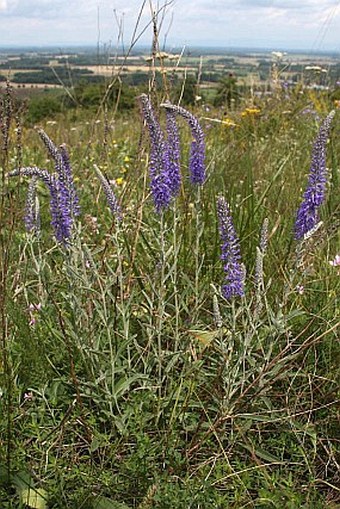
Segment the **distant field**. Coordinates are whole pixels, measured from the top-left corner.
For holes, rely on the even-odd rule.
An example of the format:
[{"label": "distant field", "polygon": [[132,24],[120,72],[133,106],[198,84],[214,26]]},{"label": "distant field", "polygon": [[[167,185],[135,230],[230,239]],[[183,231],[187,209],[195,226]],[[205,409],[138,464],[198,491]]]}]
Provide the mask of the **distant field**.
[{"label": "distant field", "polygon": [[194,83],[199,81],[199,90],[196,85],[195,94],[202,95],[204,101],[213,102],[219,86],[228,75],[232,74],[243,94],[245,88],[255,88],[259,91],[268,90],[271,84],[274,63],[278,82],[292,86],[297,83],[302,83],[311,88],[327,90],[340,80],[340,57],[328,55],[289,54],[269,51],[252,51],[208,52],[203,49],[201,56],[198,50],[192,51],[183,51],[179,49],[171,53],[160,53],[153,64],[149,53],[137,52],[128,56],[116,54],[100,54],[94,49],[92,53],[88,51],[82,52],[78,50],[73,53],[69,51],[63,55],[60,51],[22,52],[16,55],[0,53],[0,77],[3,81],[9,76],[14,88],[21,89],[20,95],[30,96],[33,90],[40,91],[64,87],[71,89],[79,83],[86,84],[104,83],[119,74],[124,82],[131,86],[144,86],[148,81],[148,73],[155,71],[158,76],[160,72],[175,77],[174,81],[183,82],[185,76]]},{"label": "distant field", "polygon": [[[9,81],[10,85],[15,89],[26,88],[31,89],[29,88],[36,89],[50,89],[63,88],[62,85],[53,84],[39,83],[18,83]],[[2,87],[0,83],[0,92],[5,90],[5,84],[2,85]]]},{"label": "distant field", "polygon": [[[79,69],[88,70],[97,75],[107,76],[111,76],[117,72],[117,70],[122,69],[127,72],[150,72],[150,65],[116,65],[112,65],[94,65],[90,66],[84,65],[85,66],[79,65],[72,66],[72,69]],[[176,66],[159,66],[156,70],[161,70],[169,72],[174,72],[194,71],[198,69],[193,66],[190,67],[186,66],[174,67]]]}]

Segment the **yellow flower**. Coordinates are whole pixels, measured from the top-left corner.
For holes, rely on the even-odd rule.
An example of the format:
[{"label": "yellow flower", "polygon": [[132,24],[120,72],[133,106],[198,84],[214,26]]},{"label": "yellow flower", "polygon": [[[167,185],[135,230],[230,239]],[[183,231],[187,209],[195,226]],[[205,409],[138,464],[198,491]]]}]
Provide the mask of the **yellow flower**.
[{"label": "yellow flower", "polygon": [[229,118],[225,118],[221,123],[226,126],[229,127],[236,127],[237,125],[233,120]]},{"label": "yellow flower", "polygon": [[129,156],[125,156],[124,158],[124,162],[127,162],[125,163],[130,162],[130,160]]},{"label": "yellow flower", "polygon": [[116,185],[118,186],[122,185],[125,181],[123,177],[118,177],[116,180]]},{"label": "yellow flower", "polygon": [[336,108],[340,108],[340,100],[334,100],[334,104]]},{"label": "yellow flower", "polygon": [[258,108],[246,108],[241,114],[242,117],[250,116],[252,115],[256,115],[260,113],[262,111]]}]

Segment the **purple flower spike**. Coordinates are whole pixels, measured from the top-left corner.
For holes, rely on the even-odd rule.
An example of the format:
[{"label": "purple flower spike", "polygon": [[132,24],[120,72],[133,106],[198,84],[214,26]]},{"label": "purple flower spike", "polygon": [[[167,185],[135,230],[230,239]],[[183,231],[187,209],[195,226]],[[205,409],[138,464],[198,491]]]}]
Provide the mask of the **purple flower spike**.
[{"label": "purple flower spike", "polygon": [[224,298],[228,300],[238,296],[240,297],[244,296],[244,270],[241,264],[241,259],[239,243],[234,227],[230,211],[228,204],[224,198],[220,197],[217,203],[217,210],[221,243],[221,259],[224,263],[225,283],[222,287],[222,294]]},{"label": "purple flower spike", "polygon": [[67,245],[71,236],[72,223],[72,219],[69,213],[69,209],[65,202],[65,198],[63,195],[63,186],[60,185],[60,181],[56,173],[51,176],[51,182],[49,186],[50,192],[50,209],[52,218],[51,223],[54,229],[55,236],[57,241],[66,245]]},{"label": "purple flower spike", "polygon": [[80,215],[79,200],[75,189],[72,171],[71,165],[68,152],[65,145],[61,145],[59,150],[61,166],[60,174],[62,177],[58,179],[63,178],[64,182],[64,188],[65,198],[68,204],[69,211],[71,215],[75,217]]},{"label": "purple flower spike", "polygon": [[64,216],[65,214],[61,206],[58,190],[58,180],[55,174],[54,175],[50,175],[47,170],[43,170],[36,167],[26,167],[24,168],[16,169],[8,174],[9,177],[18,176],[25,176],[38,178],[46,184],[49,190],[50,194],[51,225],[53,226],[56,239],[66,245],[71,233],[71,224],[69,218]]},{"label": "purple flower spike", "polygon": [[37,131],[47,150],[49,154],[55,162],[58,156],[58,150],[56,146],[52,140],[49,137],[42,129],[38,129]]},{"label": "purple flower spike", "polygon": [[205,138],[204,133],[196,117],[182,107],[168,103],[161,104],[161,106],[178,114],[186,120],[190,128],[193,139],[190,152],[189,168],[191,176],[191,183],[198,185],[203,185],[206,178],[206,172],[204,160],[205,160]]},{"label": "purple flower spike", "polygon": [[50,183],[49,185],[51,197],[50,204],[52,219],[51,223],[54,228],[56,239],[64,244],[68,243],[72,235],[72,229],[75,217],[79,215],[80,211],[78,198],[75,189],[71,165],[68,153],[64,144],[58,148],[49,137],[42,129],[38,129],[38,133],[55,165],[55,173],[50,176]]},{"label": "purple flower spike", "polygon": [[97,165],[93,165],[95,170],[102,187],[107,200],[108,205],[113,215],[117,217],[118,220],[121,220],[121,210],[116,197],[112,188],[108,180],[100,170]]},{"label": "purple flower spike", "polygon": [[311,230],[316,226],[319,221],[319,208],[324,200],[327,179],[326,158],[326,147],[332,120],[336,112],[332,110],[322,123],[315,141],[312,152],[312,158],[307,187],[304,193],[302,202],[297,212],[295,224],[295,239],[300,240]]},{"label": "purple flower spike", "polygon": [[[43,130],[39,130],[38,132],[51,157],[54,161],[56,170],[54,174],[49,174],[46,170],[42,170],[36,167],[30,167],[15,170],[8,175],[11,176],[19,175],[36,177],[41,179],[48,187],[50,192],[50,199],[51,221],[57,241],[67,246],[72,236],[72,231],[74,219],[79,213],[79,207],[78,198],[75,189],[71,165],[67,151],[64,145],[58,148],[54,144]],[[28,200],[31,199],[28,195]]]},{"label": "purple flower spike", "polygon": [[161,128],[154,114],[150,100],[146,94],[141,94],[140,99],[142,109],[142,113],[149,132],[151,147],[149,170],[151,182],[151,190],[156,210],[159,214],[170,205],[172,196],[171,181],[169,173],[169,165],[170,167],[168,148]]},{"label": "purple flower spike", "polygon": [[65,143],[58,148],[45,132],[39,128],[38,133],[44,144],[49,154],[55,162],[55,169],[58,176],[58,183],[60,199],[63,209],[68,211],[70,216],[77,217],[80,213],[79,201],[75,189],[72,170],[68,152]]},{"label": "purple flower spike", "polygon": [[[47,149],[55,164],[55,173],[51,174],[36,167],[30,167],[17,169],[9,173],[9,176],[15,176],[22,175],[40,179],[49,187],[50,195],[51,225],[53,226],[56,239],[65,246],[68,244],[72,236],[72,230],[75,216],[79,215],[79,207],[78,198],[75,189],[71,165],[67,151],[64,145],[58,148],[43,130],[38,130],[39,135]],[[31,181],[28,192],[26,204],[26,226],[29,230],[33,230],[33,199],[35,202],[35,182]]]}]

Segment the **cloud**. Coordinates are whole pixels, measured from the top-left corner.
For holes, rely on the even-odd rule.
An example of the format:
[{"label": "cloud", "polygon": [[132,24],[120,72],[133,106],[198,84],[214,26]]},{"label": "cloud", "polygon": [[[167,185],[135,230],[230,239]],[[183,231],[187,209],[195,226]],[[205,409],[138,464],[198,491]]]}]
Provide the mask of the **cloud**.
[{"label": "cloud", "polygon": [[76,15],[81,16],[94,13],[98,10],[109,10],[112,12],[116,9],[127,14],[131,14],[140,8],[143,3],[139,0],[131,0],[128,2],[120,0],[86,0],[88,1],[80,0],[0,0],[5,6],[7,16],[15,17],[36,18],[42,18],[51,17],[60,18],[65,15]]},{"label": "cloud", "polygon": [[7,0],[7,7],[5,13],[7,17],[13,17],[29,19],[40,18],[38,19],[58,18],[62,16],[65,11],[66,5],[65,0],[56,0],[52,1],[46,0]]},{"label": "cloud", "polygon": [[[174,18],[168,37],[169,43],[181,45],[185,44],[194,45],[205,44],[225,46],[238,45],[271,46],[295,46],[311,47],[321,29],[327,28],[323,42],[324,46],[339,48],[337,35],[340,29],[339,0],[175,0],[168,9],[162,29],[163,36],[169,26],[172,13]],[[119,32],[115,15],[124,19],[124,40],[129,43],[143,0],[0,0],[0,31],[2,44],[96,44],[98,37],[103,44],[111,41],[115,44]],[[138,32],[144,28],[151,20],[150,3],[146,0]],[[152,31],[150,26],[140,42],[144,44],[151,44]],[[153,0],[154,5],[164,5],[166,0]]]},{"label": "cloud", "polygon": [[223,0],[215,0],[212,8],[212,2],[205,0],[196,0],[195,4],[197,5],[201,4],[211,9],[216,7],[218,5],[219,8],[224,7],[225,10],[230,9],[241,9],[245,7],[257,9],[258,8],[268,8],[291,9],[306,9],[315,7],[322,8],[334,6],[338,5],[338,0],[262,0],[230,0],[227,2]]}]

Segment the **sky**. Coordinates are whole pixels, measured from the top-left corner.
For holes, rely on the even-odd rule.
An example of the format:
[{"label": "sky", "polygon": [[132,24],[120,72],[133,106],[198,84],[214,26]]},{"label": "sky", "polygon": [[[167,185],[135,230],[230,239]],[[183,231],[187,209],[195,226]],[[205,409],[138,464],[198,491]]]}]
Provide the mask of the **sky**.
[{"label": "sky", "polygon": [[340,52],[340,0],[0,0],[0,46],[30,46],[105,45],[110,44],[115,47],[122,32],[125,46],[129,45],[140,12],[140,19],[136,32],[140,44],[151,45],[152,35],[150,23],[152,7],[161,9],[158,18],[161,23],[160,36],[161,43],[166,39],[168,46],[192,47],[196,46],[245,47],[267,48],[273,50],[286,49],[302,49],[310,51],[331,51]]}]

